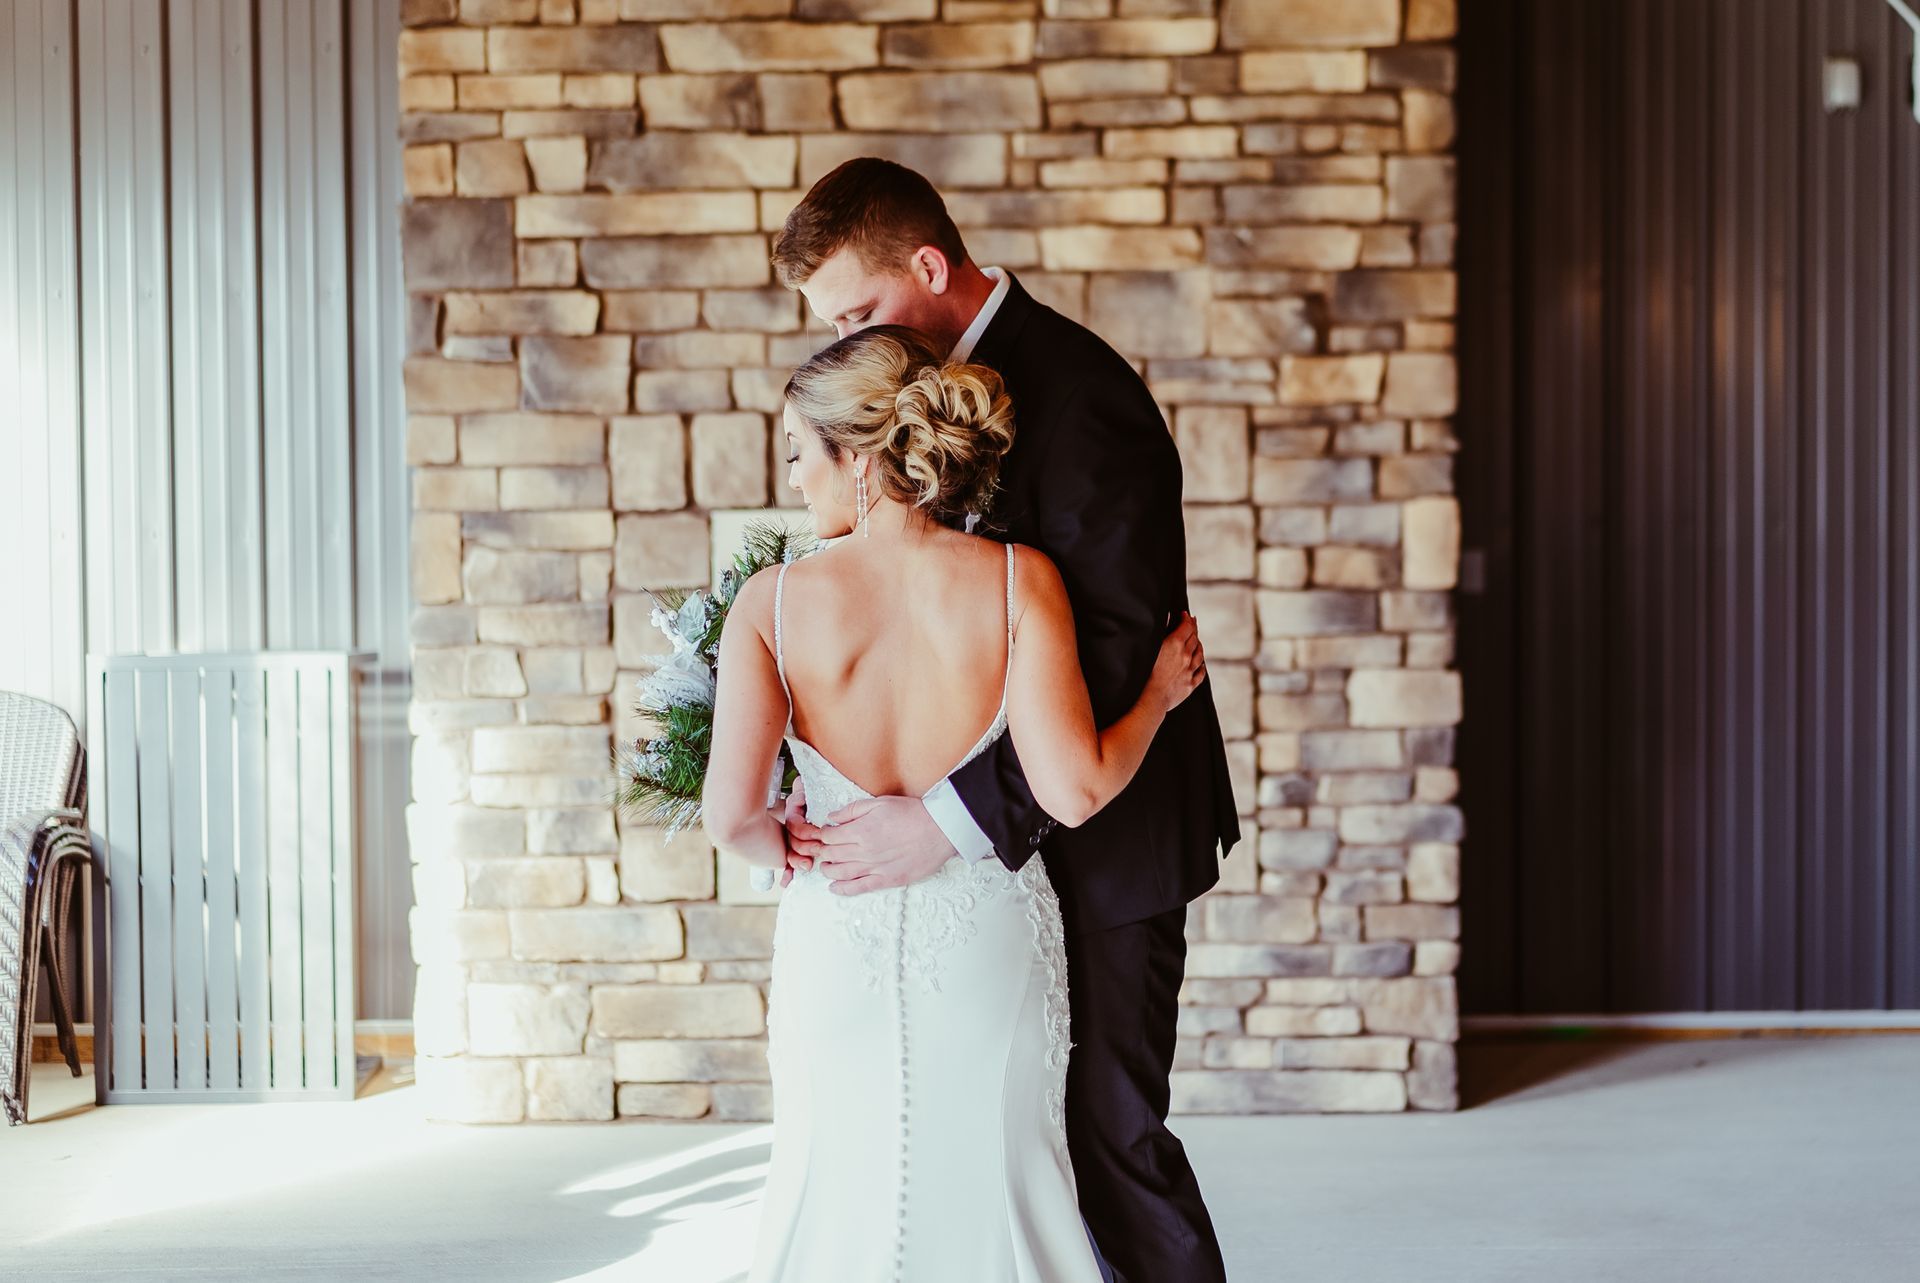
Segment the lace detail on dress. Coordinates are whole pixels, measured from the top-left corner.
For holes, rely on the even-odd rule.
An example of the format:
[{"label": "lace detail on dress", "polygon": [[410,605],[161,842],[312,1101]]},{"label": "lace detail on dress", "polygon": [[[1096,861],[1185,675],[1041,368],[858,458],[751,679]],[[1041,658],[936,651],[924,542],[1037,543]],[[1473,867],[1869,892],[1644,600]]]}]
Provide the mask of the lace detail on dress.
[{"label": "lace detail on dress", "polygon": [[[939,958],[974,935],[971,916],[978,904],[1013,885],[1016,879],[991,855],[976,862],[955,856],[928,878],[911,886],[834,899],[848,936],[860,958],[868,989],[877,993],[897,965],[927,992],[939,992]],[[829,759],[802,739],[787,737],[806,787],[808,820],[822,825],[831,814],[871,795],[840,772]],[[955,769],[977,757],[1006,730],[1004,706],[986,733]],[[907,926],[903,943],[900,933],[903,913]],[[904,910],[894,901],[905,900]]]},{"label": "lace detail on dress", "polygon": [[1048,1048],[1045,1062],[1049,1075],[1047,1098],[1049,1119],[1059,1143],[1065,1144],[1064,1106],[1069,1055],[1071,1049],[1068,981],[1063,922],[1057,895],[1039,860],[1028,860],[1018,878],[1025,891],[1028,916],[1033,929],[1035,949],[1046,964],[1048,975],[1046,1006]]},{"label": "lace detail on dress", "polygon": [[925,993],[940,992],[939,965],[941,956],[972,939],[976,932],[974,909],[1007,887],[1011,879],[1002,865],[990,857],[974,862],[955,856],[933,875],[906,888],[911,927],[905,936],[903,975],[915,979]]},{"label": "lace detail on dress", "polygon": [[807,818],[814,825],[825,825],[831,815],[856,801],[870,798],[871,794],[847,778],[811,744],[789,733],[785,739],[795,756],[795,764],[805,784]]},{"label": "lace detail on dress", "polygon": [[[909,899],[921,910],[914,918],[918,931],[909,932],[905,972],[917,978],[925,992],[939,992],[938,964],[940,956],[974,936],[973,911],[980,903],[1013,884],[1014,879],[996,857],[989,855],[975,862],[955,855],[932,876],[906,889],[918,893]],[[974,747],[954,768],[956,772],[984,751],[1007,729],[1005,698],[992,724]]]}]

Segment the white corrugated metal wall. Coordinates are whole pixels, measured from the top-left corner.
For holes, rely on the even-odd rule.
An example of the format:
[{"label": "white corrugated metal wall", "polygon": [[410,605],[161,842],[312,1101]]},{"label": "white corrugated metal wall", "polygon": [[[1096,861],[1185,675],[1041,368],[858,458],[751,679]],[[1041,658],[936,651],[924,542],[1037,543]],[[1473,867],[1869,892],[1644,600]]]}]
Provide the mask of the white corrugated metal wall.
[{"label": "white corrugated metal wall", "polygon": [[42,695],[79,716],[85,689],[81,556],[78,338],[77,151],[70,5],[60,0],[0,0],[0,429],[0,466],[15,483],[8,501],[0,505],[0,592],[18,617],[22,603],[36,603],[44,623],[0,632],[0,686]]},{"label": "white corrugated metal wall", "polygon": [[14,620],[0,635],[0,685],[56,701],[85,728],[85,655],[282,649],[367,650],[378,655],[361,704],[363,817],[359,910],[359,1015],[373,1019],[407,1017],[413,988],[405,916],[412,897],[402,815],[407,793],[407,501],[399,372],[405,307],[398,260],[397,0],[0,0],[0,464],[13,478],[15,501],[0,505],[0,587]]}]

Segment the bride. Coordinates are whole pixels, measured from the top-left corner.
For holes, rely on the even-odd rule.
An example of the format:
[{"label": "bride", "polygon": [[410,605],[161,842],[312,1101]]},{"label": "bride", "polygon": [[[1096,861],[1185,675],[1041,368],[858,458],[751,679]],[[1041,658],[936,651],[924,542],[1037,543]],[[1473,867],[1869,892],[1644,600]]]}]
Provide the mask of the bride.
[{"label": "bride", "polygon": [[[1008,732],[1037,801],[1061,823],[1077,827],[1114,797],[1134,774],[1165,714],[1199,686],[1205,661],[1190,616],[1164,641],[1145,691],[1118,723],[1097,729],[1079,664],[1069,600],[1055,565],[1033,548],[998,544],[953,528],[985,506],[1015,428],[1000,377],[984,366],[949,363],[915,330],[883,324],[828,345],[794,373],[785,392],[789,482],[805,496],[816,534],[840,540],[814,556],[755,575],[739,592],[724,629],[704,813],[714,844],[768,869],[789,864],[781,810],[767,808],[766,783],[783,737],[798,769],[807,820],[817,825],[861,798],[924,793]],[[1063,1122],[1069,1014],[1060,908],[1039,859],[1012,874],[999,860],[954,857],[932,877],[903,887],[847,896],[799,859],[777,913],[768,1022],[775,1137],[750,1283],[1097,1283],[1100,1276],[1077,1205]]]}]

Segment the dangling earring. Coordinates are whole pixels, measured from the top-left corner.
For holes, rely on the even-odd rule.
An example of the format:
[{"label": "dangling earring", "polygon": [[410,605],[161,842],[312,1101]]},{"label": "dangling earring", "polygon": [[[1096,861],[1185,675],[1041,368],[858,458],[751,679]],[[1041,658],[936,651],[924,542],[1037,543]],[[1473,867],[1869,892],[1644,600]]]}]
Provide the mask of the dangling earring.
[{"label": "dangling earring", "polygon": [[858,522],[863,539],[870,537],[867,508],[868,508],[867,489],[864,472],[856,472],[855,501],[858,512]]}]

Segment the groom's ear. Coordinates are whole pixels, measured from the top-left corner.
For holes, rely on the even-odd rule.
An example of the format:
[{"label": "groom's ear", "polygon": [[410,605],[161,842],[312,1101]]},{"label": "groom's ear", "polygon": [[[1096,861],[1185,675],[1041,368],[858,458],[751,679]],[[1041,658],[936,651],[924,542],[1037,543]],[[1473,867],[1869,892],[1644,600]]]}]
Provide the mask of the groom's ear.
[{"label": "groom's ear", "polygon": [[952,280],[952,266],[943,252],[930,245],[922,245],[915,250],[909,261],[909,270],[932,294],[940,295],[945,293]]}]

